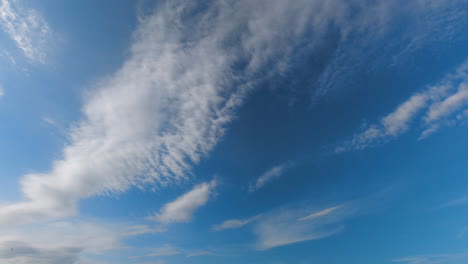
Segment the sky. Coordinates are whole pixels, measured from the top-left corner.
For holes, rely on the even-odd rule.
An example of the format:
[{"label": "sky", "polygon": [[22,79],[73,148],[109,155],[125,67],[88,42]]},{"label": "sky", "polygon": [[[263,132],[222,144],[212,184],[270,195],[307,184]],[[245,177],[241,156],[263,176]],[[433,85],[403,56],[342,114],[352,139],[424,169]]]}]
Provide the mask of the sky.
[{"label": "sky", "polygon": [[0,0],[0,264],[210,264],[214,263],[277,264],[468,264],[468,51],[468,0],[291,0],[229,0],[215,1],[151,0],[123,1]]}]

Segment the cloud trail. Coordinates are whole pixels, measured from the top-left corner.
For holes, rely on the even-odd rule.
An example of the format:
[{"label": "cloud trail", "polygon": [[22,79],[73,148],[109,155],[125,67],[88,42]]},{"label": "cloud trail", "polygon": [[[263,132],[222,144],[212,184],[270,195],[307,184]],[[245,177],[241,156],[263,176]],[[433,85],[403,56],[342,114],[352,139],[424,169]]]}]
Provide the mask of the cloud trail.
[{"label": "cloud trail", "polygon": [[429,86],[424,90],[413,95],[401,104],[392,112],[388,114],[375,124],[368,125],[364,131],[357,133],[349,140],[342,145],[336,148],[336,152],[341,152],[356,149],[363,149],[384,143],[405,133],[410,129],[410,125],[419,119],[419,123],[422,128],[419,139],[423,139],[434,133],[443,126],[452,125],[459,123],[465,119],[466,108],[468,108],[468,62],[464,62],[452,73],[446,75],[442,81],[438,84]]},{"label": "cloud trail", "polygon": [[22,52],[24,56],[32,62],[37,63],[46,63],[46,47],[52,36],[52,32],[47,22],[41,14],[37,10],[25,8],[19,5],[18,1],[0,0],[0,25],[3,30]]},{"label": "cloud trail", "polygon": [[263,187],[265,184],[274,179],[282,176],[286,171],[294,166],[294,163],[291,161],[289,161],[273,167],[267,171],[262,174],[257,180],[254,185],[250,185],[249,190],[251,192],[255,191]]},{"label": "cloud trail", "polygon": [[244,219],[230,219],[223,222],[212,227],[212,230],[217,231],[219,231],[229,229],[235,229],[240,228],[254,222],[260,218],[261,216],[262,215],[257,215],[252,217]]},{"label": "cloud trail", "polygon": [[156,221],[162,223],[185,222],[191,222],[194,212],[200,207],[207,203],[213,191],[216,186],[216,181],[214,180],[208,183],[204,183],[197,185],[190,191],[179,197],[175,200],[167,204],[161,209],[160,213],[150,217],[148,219]]}]

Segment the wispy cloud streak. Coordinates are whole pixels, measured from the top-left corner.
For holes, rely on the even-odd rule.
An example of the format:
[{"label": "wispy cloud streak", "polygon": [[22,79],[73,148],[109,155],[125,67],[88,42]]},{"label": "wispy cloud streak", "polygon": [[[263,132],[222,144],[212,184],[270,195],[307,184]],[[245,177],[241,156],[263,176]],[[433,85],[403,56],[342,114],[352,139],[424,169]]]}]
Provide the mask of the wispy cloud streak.
[{"label": "wispy cloud streak", "polygon": [[261,188],[267,183],[276,178],[280,177],[288,170],[294,166],[294,163],[291,161],[289,161],[273,167],[267,171],[262,174],[256,181],[255,184],[249,186],[249,191],[252,192],[257,190]]},{"label": "wispy cloud streak", "polygon": [[26,58],[35,63],[46,63],[46,54],[47,44],[51,41],[52,32],[47,22],[41,14],[36,10],[19,6],[19,1],[0,0],[0,25],[3,30],[23,53]]},{"label": "wispy cloud streak", "polygon": [[217,231],[219,231],[227,229],[235,229],[240,228],[254,222],[254,221],[258,220],[261,216],[262,215],[258,215],[256,216],[244,219],[230,219],[223,222],[212,227],[212,230]]},{"label": "wispy cloud streak", "polygon": [[419,139],[424,139],[442,127],[458,123],[466,118],[466,109],[468,106],[468,62],[465,62],[453,73],[447,75],[439,84],[428,87],[421,92],[415,94],[398,106],[395,110],[384,117],[379,122],[367,126],[364,131],[356,134],[349,140],[342,145],[336,148],[336,152],[341,152],[354,149],[363,149],[384,143],[401,135],[409,130],[411,124],[419,120],[420,127],[423,127]]},{"label": "wispy cloud streak", "polygon": [[423,255],[406,257],[393,260],[393,262],[399,263],[416,264],[465,264],[468,258],[468,254],[466,253],[460,253],[458,254],[441,254]]}]

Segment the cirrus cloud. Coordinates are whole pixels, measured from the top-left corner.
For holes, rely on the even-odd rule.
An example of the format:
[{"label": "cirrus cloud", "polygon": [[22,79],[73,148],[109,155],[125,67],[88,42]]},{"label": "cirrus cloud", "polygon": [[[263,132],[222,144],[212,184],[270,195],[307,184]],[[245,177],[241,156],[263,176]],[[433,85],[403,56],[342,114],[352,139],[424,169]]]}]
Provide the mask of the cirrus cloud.
[{"label": "cirrus cloud", "polygon": [[419,118],[422,129],[419,139],[426,138],[444,126],[460,123],[466,116],[468,104],[468,62],[464,62],[453,72],[445,76],[438,84],[428,86],[426,89],[411,96],[397,107],[394,111],[381,118],[379,122],[369,125],[361,132],[357,133],[349,140],[334,150],[340,152],[356,149],[363,149],[384,143],[401,135],[410,129],[410,125]]},{"label": "cirrus cloud", "polygon": [[29,9],[19,5],[19,1],[0,0],[0,25],[3,30],[22,52],[24,56],[32,62],[37,63],[45,63],[46,59],[46,48],[52,37],[52,32],[47,22],[41,14],[36,9]]}]

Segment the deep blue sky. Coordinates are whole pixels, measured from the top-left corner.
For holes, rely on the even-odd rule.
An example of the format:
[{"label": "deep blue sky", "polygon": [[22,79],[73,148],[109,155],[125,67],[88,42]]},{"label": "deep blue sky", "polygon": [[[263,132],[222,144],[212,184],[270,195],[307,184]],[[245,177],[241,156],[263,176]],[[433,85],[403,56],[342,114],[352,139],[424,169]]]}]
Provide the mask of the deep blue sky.
[{"label": "deep blue sky", "polygon": [[351,264],[397,263],[410,264],[462,264],[468,262],[468,167],[468,125],[468,2],[463,0],[387,1],[300,0],[289,2],[279,0],[237,1],[20,1],[0,0],[0,227],[0,263],[63,263],[86,264],[107,263],[176,264],[180,263]]}]

